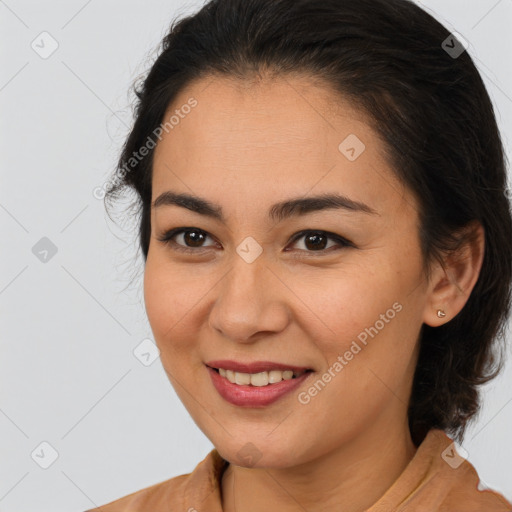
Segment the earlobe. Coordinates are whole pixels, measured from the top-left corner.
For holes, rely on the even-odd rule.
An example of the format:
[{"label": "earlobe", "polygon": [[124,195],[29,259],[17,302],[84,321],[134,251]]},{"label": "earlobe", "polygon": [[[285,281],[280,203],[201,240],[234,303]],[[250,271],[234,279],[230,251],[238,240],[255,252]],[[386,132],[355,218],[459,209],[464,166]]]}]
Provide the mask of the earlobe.
[{"label": "earlobe", "polygon": [[485,232],[483,226],[477,221],[472,221],[461,233],[461,238],[463,242],[457,250],[447,254],[443,261],[443,265],[438,264],[431,280],[431,290],[426,305],[423,322],[428,325],[435,327],[445,324],[456,316],[464,307],[478,279],[483,262],[485,247]]}]

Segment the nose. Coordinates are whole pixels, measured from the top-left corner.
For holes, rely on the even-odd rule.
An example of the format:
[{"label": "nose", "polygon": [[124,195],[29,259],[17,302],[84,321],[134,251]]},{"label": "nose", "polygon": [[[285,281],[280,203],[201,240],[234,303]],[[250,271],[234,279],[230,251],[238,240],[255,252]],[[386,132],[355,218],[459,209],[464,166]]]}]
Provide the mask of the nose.
[{"label": "nose", "polygon": [[250,264],[237,256],[230,271],[224,276],[215,288],[217,292],[209,316],[209,325],[225,337],[237,342],[250,343],[260,339],[261,335],[267,335],[283,332],[290,320],[290,312],[286,302],[287,288],[267,265],[261,257]]}]

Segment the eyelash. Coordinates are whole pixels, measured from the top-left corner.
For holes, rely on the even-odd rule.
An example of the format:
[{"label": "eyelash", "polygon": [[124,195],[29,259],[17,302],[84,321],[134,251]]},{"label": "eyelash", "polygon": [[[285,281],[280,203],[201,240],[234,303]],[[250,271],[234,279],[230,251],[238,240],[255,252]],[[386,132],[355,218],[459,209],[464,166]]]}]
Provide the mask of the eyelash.
[{"label": "eyelash", "polygon": [[[188,232],[199,232],[213,239],[214,238],[205,231],[198,228],[188,227],[189,228],[182,227],[172,229],[164,233],[161,237],[156,237],[159,241],[170,246],[173,250],[184,253],[193,254],[199,254],[205,250],[205,247],[191,248],[176,243],[173,239],[177,235]],[[304,230],[295,234],[290,242],[290,243],[294,243],[309,234],[315,234],[325,236],[329,239],[338,243],[340,247],[337,250],[349,247],[355,247],[353,243],[346,239],[334,233],[320,230]],[[299,251],[314,254],[325,255],[332,247],[326,249],[322,249],[315,251],[311,251],[299,249]]]}]

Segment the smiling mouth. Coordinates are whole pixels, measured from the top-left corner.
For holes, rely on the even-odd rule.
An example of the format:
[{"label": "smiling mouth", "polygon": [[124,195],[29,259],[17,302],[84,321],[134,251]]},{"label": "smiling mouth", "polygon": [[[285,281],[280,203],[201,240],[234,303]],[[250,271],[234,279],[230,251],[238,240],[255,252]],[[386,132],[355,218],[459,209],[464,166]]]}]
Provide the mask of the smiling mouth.
[{"label": "smiling mouth", "polygon": [[260,387],[267,386],[280,383],[284,380],[290,380],[298,378],[307,373],[312,372],[312,369],[300,370],[272,370],[255,373],[248,373],[238,372],[222,368],[209,367],[233,384]]}]

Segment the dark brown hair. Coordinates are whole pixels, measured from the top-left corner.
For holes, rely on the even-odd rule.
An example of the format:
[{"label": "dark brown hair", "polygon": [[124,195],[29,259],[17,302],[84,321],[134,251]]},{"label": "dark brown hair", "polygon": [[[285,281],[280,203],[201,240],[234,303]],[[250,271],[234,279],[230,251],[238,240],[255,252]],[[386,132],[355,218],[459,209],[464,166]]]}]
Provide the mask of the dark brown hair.
[{"label": "dark brown hair", "polygon": [[[132,159],[163,121],[165,112],[175,97],[194,80],[210,76],[246,80],[267,69],[278,75],[299,73],[323,80],[370,117],[373,127],[384,141],[395,175],[416,195],[419,206],[420,236],[427,278],[433,261],[467,241],[472,232],[462,230],[476,220],[485,228],[485,255],[479,278],[463,310],[447,323],[436,328],[422,325],[420,351],[409,409],[409,423],[414,443],[419,444],[430,428],[442,428],[461,442],[468,422],[480,409],[477,387],[495,377],[502,368],[499,341],[503,341],[510,304],[512,269],[512,218],[507,192],[504,153],[490,97],[467,50],[456,56],[446,48],[449,31],[424,10],[407,0],[211,0],[195,14],[173,22],[145,79],[136,86],[135,123],[127,139],[106,197],[107,205],[128,188],[136,193],[135,203],[140,224],[139,243],[146,260],[151,232],[150,217],[153,149],[144,159]],[[448,48],[460,48],[456,39],[449,39]]]}]

